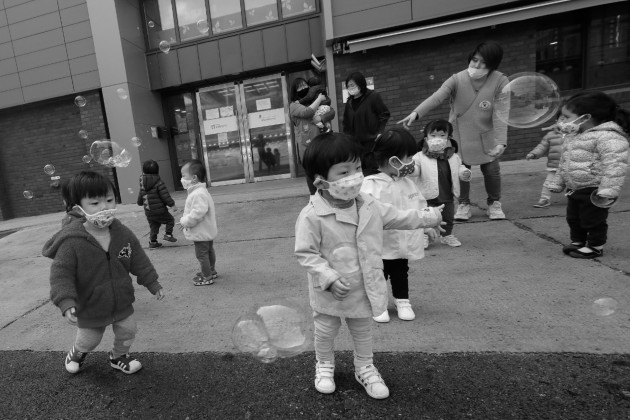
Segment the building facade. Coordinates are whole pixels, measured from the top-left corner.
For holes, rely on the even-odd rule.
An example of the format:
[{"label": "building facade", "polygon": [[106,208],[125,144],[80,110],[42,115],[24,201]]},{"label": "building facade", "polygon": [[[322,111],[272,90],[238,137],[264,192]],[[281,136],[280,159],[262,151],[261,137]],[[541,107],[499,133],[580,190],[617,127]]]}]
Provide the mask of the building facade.
[{"label": "building facade", "polygon": [[[121,203],[136,202],[142,160],[157,160],[161,175],[170,190],[181,189],[179,170],[185,161],[195,158],[205,162],[211,186],[301,176],[288,109],[291,83],[297,78],[315,76],[310,57],[325,58],[327,85],[339,117],[333,121],[335,129],[342,128],[344,78],[358,70],[371,79],[392,113],[390,124],[395,124],[453,74],[467,67],[467,57],[477,43],[491,39],[503,44],[505,54],[500,70],[509,75],[524,71],[544,73],[556,82],[565,96],[582,89],[600,89],[612,95],[626,108],[630,107],[630,57],[628,1],[595,0],[509,1],[481,0],[215,0],[0,0],[0,220],[60,211],[59,182],[82,169],[92,168],[110,176],[118,185]],[[132,157],[128,166],[109,168],[85,159],[94,140],[114,140]],[[510,130],[504,159],[520,159],[541,139],[540,127]],[[425,118],[446,118],[448,103]],[[85,98],[85,106],[75,105],[76,96]],[[43,172],[46,165],[53,165],[56,171]],[[418,136],[422,121],[413,128]]]}]

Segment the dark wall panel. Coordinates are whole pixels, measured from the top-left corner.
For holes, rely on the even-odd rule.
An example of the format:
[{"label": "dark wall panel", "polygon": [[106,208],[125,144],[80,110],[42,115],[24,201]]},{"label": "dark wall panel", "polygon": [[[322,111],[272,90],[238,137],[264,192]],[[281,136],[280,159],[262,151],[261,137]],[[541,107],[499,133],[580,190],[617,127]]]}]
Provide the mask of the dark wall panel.
[{"label": "dark wall panel", "polygon": [[198,50],[196,46],[191,46],[182,48],[177,51],[178,55],[180,75],[182,83],[194,82],[201,79],[201,72],[199,62]]},{"label": "dark wall panel", "polygon": [[262,31],[255,31],[241,35],[242,57],[243,69],[246,71],[265,67],[265,62],[263,46]]},{"label": "dark wall panel", "polygon": [[263,36],[263,42],[265,58],[265,66],[271,66],[286,63],[288,55],[286,46],[284,26],[278,26],[262,30]]},{"label": "dark wall panel", "polygon": [[243,72],[243,67],[240,41],[240,37],[237,35],[232,37],[221,39],[219,41],[219,51],[221,62],[222,75],[228,75]]},{"label": "dark wall panel", "polygon": [[177,51],[172,51],[167,54],[162,53],[157,55],[158,57],[161,79],[163,87],[177,86],[177,85],[181,84],[181,80],[179,68],[179,63]]},{"label": "dark wall panel", "polygon": [[147,55],[147,64],[149,75],[151,89],[156,90],[154,89],[159,89],[163,87],[161,80],[159,63],[158,58],[158,54]]},{"label": "dark wall panel", "polygon": [[221,60],[219,52],[219,45],[217,41],[212,41],[197,45],[202,79],[208,79],[221,76]]},{"label": "dark wall panel", "polygon": [[322,30],[322,22],[320,18],[310,19],[309,22],[310,36],[311,52],[316,56],[323,56],[325,53],[323,37]]},{"label": "dark wall panel", "polygon": [[288,55],[288,61],[292,62],[295,61],[301,61],[310,58],[311,54],[310,29],[308,21],[299,21],[286,25],[286,39]]}]

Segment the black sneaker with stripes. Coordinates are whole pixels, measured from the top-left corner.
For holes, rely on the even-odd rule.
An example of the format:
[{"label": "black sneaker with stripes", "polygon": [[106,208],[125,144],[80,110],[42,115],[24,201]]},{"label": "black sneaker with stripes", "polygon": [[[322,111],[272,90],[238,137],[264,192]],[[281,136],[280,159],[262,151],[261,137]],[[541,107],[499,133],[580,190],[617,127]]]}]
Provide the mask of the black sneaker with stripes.
[{"label": "black sneaker with stripes", "polygon": [[128,353],[118,357],[119,358],[114,358],[110,351],[109,356],[110,366],[115,369],[121,370],[123,372],[127,374],[132,374],[140,370],[142,367],[141,363],[136,359],[130,356]]}]

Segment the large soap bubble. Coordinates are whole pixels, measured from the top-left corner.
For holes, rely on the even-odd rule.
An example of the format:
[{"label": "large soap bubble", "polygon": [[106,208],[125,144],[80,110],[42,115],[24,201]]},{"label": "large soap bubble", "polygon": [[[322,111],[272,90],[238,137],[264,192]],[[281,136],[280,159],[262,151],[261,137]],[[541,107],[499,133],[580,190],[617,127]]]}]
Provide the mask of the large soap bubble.
[{"label": "large soap bubble", "polygon": [[592,306],[592,310],[595,315],[602,316],[607,316],[612,315],[616,311],[618,307],[618,303],[615,299],[608,297],[603,297],[595,300]]},{"label": "large soap bubble", "polygon": [[94,161],[102,165],[109,167],[127,167],[131,161],[131,154],[121,147],[115,142],[107,140],[100,140],[92,143],[90,150],[90,154],[93,160]]},{"label": "large soap bubble", "polygon": [[529,72],[521,72],[508,77],[509,83],[505,86],[494,104],[494,108],[497,116],[500,120],[513,127],[520,128],[530,128],[544,123],[556,115],[560,106],[560,95],[558,87],[552,79],[542,74]]},{"label": "large soap bubble", "polygon": [[275,361],[279,358],[285,358],[294,356],[306,350],[311,344],[311,335],[308,329],[311,324],[306,307],[293,299],[280,299],[263,305],[258,305],[237,320],[232,331],[233,343],[239,351],[253,355],[257,359],[264,363],[270,363]]}]

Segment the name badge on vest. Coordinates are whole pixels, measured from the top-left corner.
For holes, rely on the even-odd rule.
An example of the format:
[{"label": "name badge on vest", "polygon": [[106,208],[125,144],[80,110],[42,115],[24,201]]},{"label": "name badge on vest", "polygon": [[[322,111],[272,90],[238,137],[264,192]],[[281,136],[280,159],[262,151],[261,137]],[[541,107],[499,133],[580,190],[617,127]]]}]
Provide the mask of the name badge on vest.
[{"label": "name badge on vest", "polygon": [[490,101],[485,100],[479,103],[479,108],[483,110],[487,110],[490,109],[491,105]]}]

